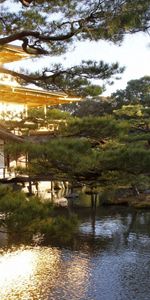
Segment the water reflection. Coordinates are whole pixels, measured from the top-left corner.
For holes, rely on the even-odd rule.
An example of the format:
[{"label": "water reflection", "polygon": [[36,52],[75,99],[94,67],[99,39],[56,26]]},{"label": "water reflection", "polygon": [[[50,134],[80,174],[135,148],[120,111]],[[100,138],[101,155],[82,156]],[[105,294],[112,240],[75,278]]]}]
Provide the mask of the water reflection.
[{"label": "water reflection", "polygon": [[[24,285],[25,281],[27,284],[30,280],[30,276],[34,271],[34,267],[32,263],[33,259],[33,255],[30,251],[26,250],[27,251],[17,251],[13,253],[8,253],[3,256],[1,256],[0,261],[0,299],[9,299],[10,295],[12,296],[15,289],[15,293],[16,297],[18,297],[23,294]],[[13,298],[16,299],[18,298]]]},{"label": "water reflection", "polygon": [[0,257],[0,300],[16,300],[20,299],[27,300],[122,300],[130,299],[143,300],[149,300],[150,290],[150,212],[125,209],[108,208],[97,210],[94,214],[89,210],[78,210],[78,215],[81,221],[80,234],[75,240],[73,245],[68,248],[47,246],[23,246],[16,248],[1,248]]},{"label": "water reflection", "polygon": [[37,196],[40,197],[43,202],[48,201],[50,201],[57,205],[64,206],[66,207],[68,205],[68,201],[66,197],[64,196],[68,195],[68,184],[67,182],[55,181],[57,182],[51,181],[31,181],[29,182],[23,182],[23,187],[21,184],[21,190],[27,194],[32,194]]},{"label": "water reflection", "polygon": [[[41,294],[44,300],[47,295],[46,286],[49,279],[49,287],[53,285],[56,279],[57,275],[59,260],[59,251],[56,249],[50,250],[52,249],[30,248],[30,249],[20,248],[22,249],[9,251],[5,254],[1,253],[0,262],[0,300],[17,299],[40,299]],[[51,270],[51,274],[47,274],[49,270]],[[45,275],[49,275],[48,277]]]},{"label": "water reflection", "polygon": [[96,221],[93,228],[93,224],[90,225],[88,222],[82,224],[80,228],[80,231],[84,234],[92,234],[96,237],[107,237],[105,238],[113,237],[113,234],[114,236],[116,232],[118,235],[120,231],[121,233],[125,229],[123,225],[122,225],[120,220],[110,219],[106,220]]},{"label": "water reflection", "polygon": [[[85,256],[66,254],[68,253],[61,253],[57,248],[37,247],[28,249],[24,248],[3,254],[1,252],[0,265],[0,300],[14,300],[23,299],[28,300],[35,299],[39,300],[40,299],[46,300],[47,299],[66,299],[70,294],[70,299],[81,299],[85,296],[85,292],[88,281],[88,261]],[[76,294],[78,294],[78,298],[76,298]]]}]

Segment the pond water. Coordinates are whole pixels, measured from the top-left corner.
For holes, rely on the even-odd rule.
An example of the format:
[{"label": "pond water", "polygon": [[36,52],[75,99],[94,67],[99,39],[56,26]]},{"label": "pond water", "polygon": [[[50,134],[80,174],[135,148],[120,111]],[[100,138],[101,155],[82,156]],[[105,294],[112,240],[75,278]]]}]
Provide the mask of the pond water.
[{"label": "pond water", "polygon": [[0,234],[0,300],[16,300],[20,299],[27,300],[94,300],[146,300],[150,299],[150,211],[138,211],[125,208],[110,207],[112,208],[99,208],[92,210],[88,208],[84,209],[75,209],[81,222],[79,235],[73,241],[70,245],[64,246],[52,245],[41,245],[34,243],[31,245],[19,244],[12,242],[10,237]]}]

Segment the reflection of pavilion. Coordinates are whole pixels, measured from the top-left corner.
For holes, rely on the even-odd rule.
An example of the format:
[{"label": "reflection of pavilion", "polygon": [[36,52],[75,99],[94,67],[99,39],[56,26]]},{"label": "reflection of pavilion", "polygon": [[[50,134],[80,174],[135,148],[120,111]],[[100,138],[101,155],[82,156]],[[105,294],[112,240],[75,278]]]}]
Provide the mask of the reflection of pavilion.
[{"label": "reflection of pavilion", "polygon": [[[5,66],[6,63],[12,63],[19,60],[23,59],[27,59],[30,57],[28,54],[24,53],[21,47],[10,45],[5,45],[4,47],[0,47],[0,119],[9,120],[10,117],[15,120],[21,119],[23,115],[27,116],[28,112],[28,107],[43,107],[45,114],[46,112],[46,107],[53,105],[66,103],[80,100],[79,98],[71,97],[64,93],[60,92],[51,92],[46,90],[22,86]],[[6,176],[6,172],[7,167],[11,165],[9,160],[9,165],[7,164],[7,160],[4,154],[4,143],[14,140],[19,142],[16,136],[10,133],[6,130],[0,127],[0,178]],[[26,61],[29,62],[29,60]]]}]

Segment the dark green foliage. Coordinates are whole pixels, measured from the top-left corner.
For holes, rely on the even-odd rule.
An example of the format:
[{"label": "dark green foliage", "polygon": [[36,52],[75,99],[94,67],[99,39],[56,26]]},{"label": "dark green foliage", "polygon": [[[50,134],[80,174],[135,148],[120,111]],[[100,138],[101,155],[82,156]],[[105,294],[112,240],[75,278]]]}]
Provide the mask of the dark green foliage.
[{"label": "dark green foliage", "polygon": [[130,80],[127,84],[127,85],[126,89],[122,90],[118,90],[114,93],[112,94],[112,98],[114,98],[116,105],[121,107],[124,104],[137,104],[150,106],[150,76],[145,76],[141,78],[134,80]]},{"label": "dark green foliage", "polygon": [[[16,157],[18,157],[20,152],[28,154],[29,160],[28,168],[27,172],[31,174],[38,174],[50,176],[67,177],[67,179],[81,177],[89,178],[91,172],[95,173],[94,168],[99,174],[101,170],[97,171],[96,165],[98,157],[100,154],[100,150],[103,149],[103,144],[108,143],[110,138],[113,139],[117,138],[128,130],[124,124],[115,120],[112,116],[101,117],[93,118],[92,117],[80,119],[78,118],[74,118],[68,119],[67,125],[60,131],[64,138],[51,139],[46,143],[42,144],[26,143],[18,145],[11,145],[6,148],[7,152]],[[94,148],[95,142],[97,145],[97,149]]]},{"label": "dark green foliage", "polygon": [[144,171],[144,174],[149,173],[150,167],[150,150],[145,149],[144,150],[142,146],[141,148],[127,147],[125,146],[120,149],[113,150],[109,150],[102,155],[97,162],[97,166],[98,168],[102,168],[102,170],[110,170],[123,171],[130,174],[142,174]]},{"label": "dark green foliage", "polygon": [[75,118],[68,121],[68,125],[65,129],[64,133],[74,136],[88,137],[100,139],[117,137],[123,130],[124,132],[124,123],[122,122],[116,121],[112,116],[108,115],[104,117],[94,117]]},{"label": "dark green foliage", "polygon": [[[27,174],[49,176],[53,179],[60,180],[76,181],[89,182],[104,181],[108,184],[114,181],[113,176],[105,177],[104,174],[109,172],[118,172],[122,178],[122,182],[126,182],[125,177],[128,177],[130,183],[140,176],[148,177],[150,168],[149,161],[150,152],[149,111],[147,105],[137,104],[124,105],[119,109],[113,110],[114,102],[110,100],[110,104],[112,115],[98,116],[92,116],[79,118],[64,112],[57,110],[48,110],[48,115],[42,119],[41,111],[36,111],[31,114],[32,119],[38,126],[59,121],[59,130],[43,144],[26,143],[7,147],[7,152],[18,158],[20,153],[27,153],[29,158],[28,168],[25,170],[18,169],[18,173],[23,172]],[[85,114],[86,112],[86,104],[85,106]],[[118,174],[118,182],[120,180]]]},{"label": "dark green foliage", "polygon": [[26,195],[22,192],[14,191],[9,187],[5,187],[7,188],[0,187],[1,196],[0,197],[0,211],[6,214],[5,222],[9,227],[13,226],[13,229],[20,230],[23,228],[25,229],[33,220],[38,219],[40,220],[49,216],[52,210],[52,205],[49,203],[44,203],[44,204],[36,197],[31,197],[30,200],[26,198]]},{"label": "dark green foliage", "polygon": [[72,116],[81,117],[79,118],[90,116],[96,117],[105,115],[110,114],[112,113],[113,109],[113,104],[111,99],[109,98],[104,97],[100,97],[96,99],[95,98],[87,99],[83,100],[85,101],[75,102],[77,103],[64,104],[58,107],[63,111],[70,112]]},{"label": "dark green foliage", "polygon": [[73,215],[68,216],[70,217],[59,216],[55,218],[54,217],[51,221],[47,220],[42,220],[44,221],[40,222],[41,232],[42,233],[45,235],[46,239],[52,239],[56,241],[58,241],[62,243],[65,243],[72,240],[74,237],[74,235],[77,231],[77,227],[79,223],[77,216]]},{"label": "dark green foliage", "polygon": [[47,113],[46,116],[47,122],[51,121],[55,121],[55,120],[59,121],[63,120],[67,120],[72,117],[70,115],[68,112],[60,111],[62,110],[51,108],[53,109],[47,109]]},{"label": "dark green foliage", "polygon": [[43,234],[46,239],[54,239],[60,242],[66,242],[72,239],[73,234],[76,232],[78,223],[77,217],[73,215],[69,215],[68,217],[62,216],[53,216],[53,205],[49,202],[43,203],[39,198],[34,196],[29,198],[22,192],[16,192],[10,187],[4,186],[0,186],[0,212],[3,213],[4,219],[1,218],[1,224],[6,227],[7,231],[11,233],[26,233],[31,239],[34,234],[38,233]]}]

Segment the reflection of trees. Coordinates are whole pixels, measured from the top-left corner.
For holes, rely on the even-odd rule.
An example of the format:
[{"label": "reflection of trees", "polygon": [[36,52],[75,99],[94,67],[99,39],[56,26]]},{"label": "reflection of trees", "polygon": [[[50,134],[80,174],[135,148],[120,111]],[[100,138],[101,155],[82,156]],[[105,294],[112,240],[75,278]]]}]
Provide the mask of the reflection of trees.
[{"label": "reflection of trees", "polygon": [[133,233],[135,234],[137,238],[141,235],[145,235],[150,236],[150,212],[144,211],[140,211],[134,210],[130,215],[130,219],[127,231],[126,232],[126,237],[128,238],[131,233]]},{"label": "reflection of trees", "polygon": [[[78,246],[83,248],[88,249],[89,252],[102,250],[117,250],[121,248],[128,247],[133,240],[128,238],[133,235],[135,240],[139,241],[139,236],[141,240],[146,237],[149,239],[150,235],[150,212],[144,211],[139,211],[132,209],[126,208],[106,207],[108,208],[92,209],[85,209],[81,211],[78,211],[78,215],[81,220],[89,225],[89,232],[86,232],[86,234],[82,233],[82,237],[78,241]],[[104,236],[96,233],[97,227],[99,222],[111,224],[113,224],[113,222],[117,222],[117,229],[113,232],[111,236]]]},{"label": "reflection of trees", "polygon": [[137,216],[137,212],[136,210],[134,211],[129,216],[128,221],[126,225],[127,225],[126,228],[127,228],[124,234],[125,243],[129,242],[128,241],[129,236],[133,230],[134,224],[136,222]]},{"label": "reflection of trees", "polygon": [[[102,207],[97,209],[87,208],[68,208],[63,209],[59,208],[59,213],[60,213],[68,218],[68,215],[73,212],[77,215],[80,221],[81,225],[85,225],[86,231],[74,234],[72,240],[67,243],[62,242],[49,240],[43,242],[48,245],[51,243],[51,245],[68,248],[68,247],[74,250],[81,250],[92,254],[98,251],[117,251],[121,249],[127,248],[131,246],[134,247],[137,242],[139,246],[146,247],[150,241],[150,212],[146,211],[132,209],[128,208],[124,208],[108,207],[106,208]],[[30,238],[26,233],[22,234],[22,232],[20,237],[18,233],[12,236],[12,233],[8,238],[8,242],[6,239],[6,244],[25,242],[26,243],[30,243]],[[142,241],[145,241],[143,246]]]}]

